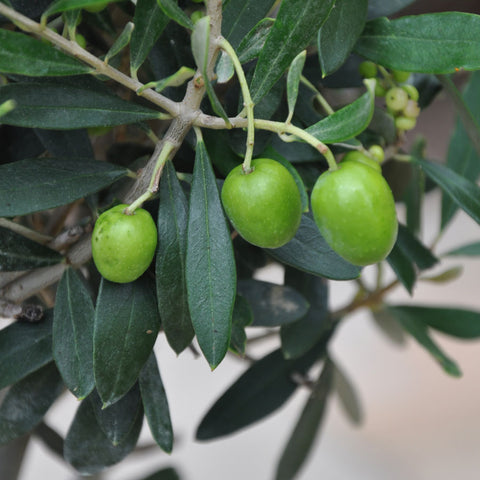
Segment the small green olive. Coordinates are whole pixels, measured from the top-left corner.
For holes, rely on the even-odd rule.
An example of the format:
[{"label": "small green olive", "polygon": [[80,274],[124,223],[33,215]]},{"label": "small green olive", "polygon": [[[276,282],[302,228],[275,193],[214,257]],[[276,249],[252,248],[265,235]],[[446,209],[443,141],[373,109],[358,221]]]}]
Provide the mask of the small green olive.
[{"label": "small green olive", "polygon": [[406,131],[414,129],[416,125],[416,118],[409,117],[403,116],[398,116],[395,120],[395,125],[397,129],[397,130]]},{"label": "small green olive", "polygon": [[395,70],[393,70],[392,73],[393,77],[395,80],[395,81],[399,83],[403,83],[407,81],[410,77],[411,73],[410,72]]},{"label": "small green olive", "polygon": [[402,111],[406,106],[409,99],[406,91],[399,87],[393,87],[387,91],[385,98],[386,104],[388,109],[394,113]]},{"label": "small green olive", "polygon": [[364,61],[360,63],[359,68],[359,74],[365,78],[374,78],[377,76],[378,70],[377,66],[374,62],[370,61]]}]

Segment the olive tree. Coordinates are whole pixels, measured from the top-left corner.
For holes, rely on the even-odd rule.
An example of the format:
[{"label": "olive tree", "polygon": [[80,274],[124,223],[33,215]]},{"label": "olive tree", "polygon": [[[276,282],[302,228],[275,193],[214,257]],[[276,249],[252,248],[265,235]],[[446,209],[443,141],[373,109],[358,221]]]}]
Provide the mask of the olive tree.
[{"label": "olive tree", "polygon": [[[286,445],[275,468],[277,480],[295,478],[319,433],[327,401],[336,394],[353,422],[360,422],[360,408],[353,383],[329,348],[339,326],[357,309],[368,309],[382,331],[392,338],[413,337],[448,375],[461,376],[460,368],[435,340],[434,331],[469,340],[480,336],[480,313],[458,305],[393,304],[388,295],[396,288],[412,293],[418,279],[448,256],[480,256],[480,243],[464,245],[440,255],[436,245],[459,208],[480,223],[480,136],[479,121],[480,17],[471,13],[449,12],[404,16],[401,11],[413,0],[382,1],[370,0],[43,0],[35,2],[0,0],[0,315],[6,319],[0,332],[0,441],[12,462],[0,462],[1,478],[13,478],[30,434],[41,438],[81,474],[96,474],[134,453],[144,420],[160,450],[172,452],[175,428],[169,413],[168,385],[163,384],[154,349],[158,335],[177,354],[191,349],[213,372],[228,354],[245,361],[244,371],[198,420],[197,440],[210,440],[230,435],[278,411],[299,388],[311,392]],[[459,114],[446,159],[425,159],[425,142],[414,137],[417,119],[442,91],[450,96]],[[64,439],[43,418],[53,404],[65,394],[78,398],[78,408]],[[428,246],[422,236],[422,201],[432,190],[442,190],[437,240]],[[356,292],[336,311],[329,307],[329,281],[351,282]],[[279,285],[257,279],[256,272],[270,263],[281,266],[284,276]],[[280,346],[262,357],[252,355],[249,344],[276,337]],[[174,469],[158,471],[152,478],[179,478]],[[446,269],[435,280],[448,282],[459,272]],[[366,266],[377,271],[375,282],[366,282],[363,273]],[[407,215],[399,222],[395,205],[402,205]],[[460,92],[457,78],[466,81]]]}]

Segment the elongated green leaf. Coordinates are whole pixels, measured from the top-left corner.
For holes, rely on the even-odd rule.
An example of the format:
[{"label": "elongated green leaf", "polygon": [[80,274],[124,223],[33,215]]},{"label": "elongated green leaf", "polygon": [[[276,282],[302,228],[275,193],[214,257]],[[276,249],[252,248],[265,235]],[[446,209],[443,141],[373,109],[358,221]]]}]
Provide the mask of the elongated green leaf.
[{"label": "elongated green leaf", "polygon": [[386,18],[381,18],[368,22],[355,47],[355,51],[362,56],[386,67],[399,70],[423,73],[453,73],[458,69],[475,70],[480,68],[480,50],[478,46],[478,39],[480,35],[480,16],[471,14],[456,12],[443,12],[413,16],[405,16],[391,21]]},{"label": "elongated green leaf", "polygon": [[293,372],[300,374],[305,373],[308,368],[324,354],[326,344],[322,342],[303,357],[294,361],[285,360],[280,350],[276,350],[256,362],[231,385],[206,414],[197,430],[196,438],[200,440],[208,440],[230,434],[262,419],[272,413],[284,404],[293,393],[298,386],[291,378]]},{"label": "elongated green leaf", "polygon": [[132,72],[136,73],[147,57],[153,46],[170,20],[168,16],[164,14],[158,5],[156,0],[137,0],[133,21],[135,28],[132,34],[130,49],[130,64]]},{"label": "elongated green leaf", "polygon": [[14,323],[0,331],[0,389],[15,383],[21,380],[31,373],[34,372],[53,360],[52,353],[52,326],[53,314],[49,309],[45,314],[45,318],[40,322],[35,324],[21,323]]},{"label": "elongated green leaf", "polygon": [[289,118],[292,118],[297,100],[299,91],[299,86],[303,68],[305,64],[306,56],[306,50],[302,50],[293,60],[290,66],[287,76],[287,100],[289,112]]},{"label": "elongated green leaf", "polygon": [[108,51],[104,60],[107,64],[109,60],[117,55],[130,43],[135,26],[133,22],[127,22],[127,23],[122,31]]},{"label": "elongated green leaf", "polygon": [[381,16],[387,16],[397,12],[415,1],[416,0],[390,0],[387,2],[384,0],[369,0],[368,5],[368,17],[373,18]]},{"label": "elongated green leaf", "polygon": [[[480,156],[475,147],[470,137],[472,133],[467,130],[460,118],[457,123],[449,144],[446,165],[451,169],[467,179],[472,180],[478,179],[480,172]],[[480,72],[474,72],[471,76],[463,95],[463,102],[466,110],[470,113],[472,122],[477,127],[475,135],[480,136]],[[450,222],[459,207],[451,198],[448,194],[444,193],[442,197],[441,224],[443,229]]]},{"label": "elongated green leaf", "polygon": [[93,338],[94,306],[90,295],[84,283],[73,269],[68,268],[63,275],[59,284],[56,295],[56,301],[54,309],[53,336],[53,355],[58,368],[67,387],[79,400],[84,398],[94,389],[93,358]]},{"label": "elongated green leaf", "polygon": [[171,453],[173,445],[173,431],[170,416],[168,401],[154,353],[152,352],[149,358],[141,371],[139,378],[139,383],[145,415],[153,437],[157,443],[166,453]]},{"label": "elongated green leaf", "polygon": [[312,448],[315,440],[318,435],[323,419],[328,397],[332,387],[333,371],[331,362],[327,360],[319,377],[315,383],[308,399],[292,432],[278,464],[275,479],[278,480],[293,480],[306,459]]},{"label": "elongated green leaf", "polygon": [[245,354],[245,350],[247,339],[245,328],[253,323],[253,315],[252,310],[246,299],[240,295],[236,296],[232,318],[232,329],[229,349],[233,351],[233,352],[243,356]]},{"label": "elongated green leaf", "polygon": [[329,116],[315,124],[307,128],[306,131],[318,139],[325,143],[330,143],[341,142],[353,138],[367,128],[372,118],[374,110],[375,90],[375,80],[369,79],[364,81],[368,91],[352,103],[346,106]]},{"label": "elongated green leaf", "polygon": [[16,438],[29,432],[39,423],[55,400],[61,393],[63,389],[63,383],[59,374],[54,364],[50,363],[39,370],[31,374],[13,386],[6,395],[0,407],[0,444],[5,444]]},{"label": "elongated green leaf", "polygon": [[61,159],[53,158],[42,158],[40,159],[26,160],[0,165],[0,216],[11,216],[22,215],[55,207],[66,204],[102,189],[127,174],[127,170],[104,162],[86,159],[65,158]]},{"label": "elongated green leaf", "polygon": [[413,262],[399,247],[398,243],[396,243],[387,258],[387,261],[399,280],[409,293],[412,294],[413,288],[416,281],[416,273]]},{"label": "elongated green leaf", "polygon": [[0,43],[2,47],[0,51],[0,72],[30,76],[58,76],[82,74],[89,73],[92,69],[84,65],[75,59],[63,53],[52,46],[21,33],[14,32],[4,29],[0,29]]},{"label": "elongated green leaf", "polygon": [[428,331],[427,325],[416,317],[409,314],[409,312],[402,309],[388,308],[388,309],[405,330],[416,339],[418,343],[424,347],[433,357],[437,361],[447,374],[457,377],[461,376],[461,372],[457,364],[444,353],[431,338]]},{"label": "elongated green leaf", "polygon": [[308,215],[303,215],[300,226],[294,238],[286,245],[277,249],[269,249],[268,253],[273,257],[281,262],[299,269],[310,273],[332,279],[341,280],[347,280],[357,278],[360,273],[360,268],[352,265],[344,260],[330,248],[321,235],[314,221]]},{"label": "elongated green leaf", "polygon": [[468,244],[457,248],[448,252],[446,255],[453,256],[479,256],[480,254],[480,242],[476,242],[474,243]]},{"label": "elongated green leaf", "polygon": [[480,312],[458,308],[419,306],[396,305],[394,306],[389,306],[388,310],[398,317],[407,317],[423,323],[434,329],[455,337],[466,339],[472,339],[480,337]]},{"label": "elongated green leaf", "polygon": [[443,165],[437,164],[427,160],[415,159],[415,162],[419,164],[425,172],[445,193],[449,195],[454,202],[478,223],[480,223],[480,187],[473,182],[465,178],[447,167]]},{"label": "elongated green leaf", "polygon": [[231,324],[236,288],[236,271],[230,235],[224,215],[213,170],[203,141],[198,141],[197,146],[191,193],[188,226],[188,237],[186,263],[186,277],[188,293],[188,302],[193,325],[200,346],[210,366],[215,369],[227,352],[230,338]]},{"label": "elongated green leaf", "polygon": [[272,27],[274,23],[274,19],[266,18],[260,21],[242,40],[237,50],[237,54],[241,63],[245,63],[254,59],[258,56],[263,47]]},{"label": "elongated green leaf", "polygon": [[335,5],[327,19],[318,32],[318,39],[317,39],[319,59],[323,77],[329,75],[335,71],[345,62],[361,33],[365,25],[368,5],[368,0],[357,0],[353,2],[349,0],[336,0]]},{"label": "elongated green leaf", "polygon": [[192,30],[194,29],[194,25],[192,21],[188,16],[178,5],[176,0],[157,0],[158,5],[167,16],[179,24],[184,27]]},{"label": "elongated green leaf", "polygon": [[61,262],[63,258],[59,253],[45,246],[31,240],[7,228],[0,227],[0,271],[18,271],[42,267],[50,265],[54,265]]},{"label": "elongated green leaf", "polygon": [[102,408],[102,402],[96,390],[89,396],[87,401],[90,401],[99,426],[103,432],[114,446],[118,446],[125,441],[137,422],[138,416],[142,416],[143,410],[138,384],[135,384],[131,390],[118,401],[107,408]]},{"label": "elongated green leaf", "polygon": [[316,33],[328,16],[336,0],[326,0],[320,3],[316,0],[283,0],[274,24],[260,54],[250,87],[253,101],[257,103],[273,86],[280,78],[297,54],[307,47]]},{"label": "elongated green leaf", "polygon": [[333,389],[338,395],[341,404],[344,410],[351,422],[357,425],[361,424],[363,419],[363,414],[360,402],[357,394],[350,380],[343,371],[343,370],[339,368],[338,364],[333,364]]},{"label": "elongated green leaf", "polygon": [[234,48],[238,47],[245,37],[258,22],[260,22],[271,9],[276,0],[230,0],[226,5],[223,12],[222,32],[224,37],[231,43]]},{"label": "elongated green leaf", "polygon": [[447,283],[457,279],[462,275],[463,271],[463,266],[455,266],[442,271],[437,274],[427,276],[423,275],[419,280],[435,283]]},{"label": "elongated green leaf", "polygon": [[393,343],[397,345],[404,345],[406,341],[406,334],[403,328],[399,324],[393,317],[391,313],[385,308],[372,308],[370,312],[373,320],[375,324],[384,335]]},{"label": "elongated green leaf", "polygon": [[247,280],[239,280],[238,285],[238,291],[248,302],[252,310],[254,326],[278,326],[283,325],[297,321],[305,315],[309,306],[305,298],[291,287],[271,283],[252,279]]},{"label": "elongated green leaf", "polygon": [[156,283],[158,306],[162,322],[162,326],[168,341],[177,354],[183,351],[192,341],[194,333],[189,311],[185,273],[188,217],[188,203],[171,162],[167,162],[162,175],[159,188],[160,200],[158,215],[158,230],[159,240],[156,261]]},{"label": "elongated green leaf", "polygon": [[86,129],[72,130],[51,130],[35,129],[35,134],[44,146],[50,153],[52,157],[67,158],[71,157],[84,158],[94,158],[94,153]]},{"label": "elongated green leaf", "polygon": [[[52,15],[56,13],[87,7],[91,7],[103,5],[107,2],[107,0],[55,0],[43,14],[42,17],[47,17]],[[122,0],[108,0],[108,3],[118,2]]]},{"label": "elongated green leaf", "polygon": [[138,377],[140,371],[147,360],[155,342],[159,327],[158,311],[152,285],[143,277],[133,283],[116,284],[103,279],[101,284],[95,312],[94,339],[94,368],[96,387],[105,407],[116,402],[131,389]]},{"label": "elongated green leaf", "polygon": [[422,270],[433,267],[438,261],[438,260],[429,249],[425,246],[412,234],[408,228],[401,224],[399,224],[397,240],[397,244],[400,249],[406,256],[409,260],[416,264],[419,269]]},{"label": "elongated green leaf", "polygon": [[92,402],[87,398],[81,403],[71,424],[64,445],[64,457],[76,470],[85,475],[91,475],[119,462],[133,450],[137,442],[143,422],[143,413],[141,410],[138,414],[133,427],[124,441],[115,446],[112,443],[99,426]]},{"label": "elongated green leaf", "polygon": [[22,83],[10,84],[0,87],[0,103],[6,100],[13,99],[17,105],[13,111],[2,117],[2,123],[30,128],[37,128],[63,130],[101,126],[112,126],[138,122],[150,119],[159,118],[159,112],[121,99],[113,95],[89,89],[67,85],[61,86],[57,84],[28,82]]}]

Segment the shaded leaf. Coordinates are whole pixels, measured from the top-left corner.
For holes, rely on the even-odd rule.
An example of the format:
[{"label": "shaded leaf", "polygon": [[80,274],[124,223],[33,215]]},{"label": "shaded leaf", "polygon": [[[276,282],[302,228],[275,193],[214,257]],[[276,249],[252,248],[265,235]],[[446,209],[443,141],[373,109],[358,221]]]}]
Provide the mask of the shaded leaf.
[{"label": "shaded leaf", "polygon": [[430,276],[422,276],[419,280],[426,281],[436,283],[444,283],[452,281],[458,278],[462,275],[463,271],[463,266],[456,266],[443,271],[438,274]]},{"label": "shaded leaf", "polygon": [[480,255],[480,242],[476,242],[470,244],[464,245],[448,252],[447,251],[446,255],[451,256],[476,256]]},{"label": "shaded leaf", "polygon": [[91,297],[84,283],[74,269],[68,268],[64,273],[57,288],[53,327],[53,355],[58,368],[67,387],[79,399],[85,398],[93,389],[95,384],[93,370],[93,341],[94,307]]},{"label": "shaded leaf", "polygon": [[178,6],[178,2],[175,0],[157,0],[157,3],[164,13],[166,15],[182,26],[189,29],[194,30],[194,25],[192,21],[184,11]]},{"label": "shaded leaf", "polygon": [[123,284],[116,284],[102,279],[95,312],[94,337],[94,368],[96,387],[105,407],[116,402],[131,389],[137,379],[141,369],[149,357],[156,339],[159,327],[158,311],[152,286],[144,276],[137,281]]},{"label": "shaded leaf", "polygon": [[108,51],[104,58],[104,62],[108,63],[110,59],[117,55],[130,43],[135,26],[134,22],[127,22],[127,23],[122,31]]},{"label": "shaded leaf", "polygon": [[439,261],[428,248],[421,243],[411,232],[406,226],[399,224],[398,229],[397,244],[399,248],[409,260],[416,264],[419,269],[422,270],[433,267]]},{"label": "shaded leaf", "polygon": [[253,315],[252,310],[246,299],[240,295],[236,296],[232,318],[232,329],[229,349],[241,355],[245,355],[246,342],[247,340],[245,328],[253,323]]},{"label": "shaded leaf", "polygon": [[176,470],[172,468],[168,467],[163,469],[162,469],[142,479],[143,480],[180,480],[180,477]]},{"label": "shaded leaf", "polygon": [[[85,7],[92,7],[98,5],[104,5],[106,2],[106,0],[55,0],[43,14],[42,17],[47,17],[53,15],[53,14]],[[108,0],[109,3],[117,2],[122,0]]]},{"label": "shaded leaf", "polygon": [[231,322],[236,290],[236,271],[230,235],[224,215],[213,170],[203,141],[198,141],[192,183],[188,224],[188,237],[186,263],[186,275],[188,294],[188,302],[193,325],[200,346],[210,366],[214,368],[221,362],[228,349],[231,327]]},{"label": "shaded leaf", "polygon": [[363,413],[359,398],[350,380],[335,362],[333,365],[333,389],[338,395],[341,404],[344,410],[351,422],[357,425],[361,424],[363,420]]},{"label": "shaded leaf", "polygon": [[402,251],[397,243],[396,243],[386,260],[396,275],[399,280],[409,293],[412,294],[413,288],[416,281],[416,273],[413,261],[409,259],[407,255]]},{"label": "shaded leaf", "polygon": [[238,57],[241,63],[245,63],[254,59],[258,56],[264,45],[270,31],[274,23],[274,19],[268,18],[264,18],[243,38],[237,50]]},{"label": "shaded leaf", "polygon": [[379,309],[372,308],[371,310],[372,318],[376,325],[380,330],[389,340],[395,344],[400,345],[404,345],[406,340],[405,337],[405,332],[404,330],[393,317],[391,313],[385,308],[377,308]]},{"label": "shaded leaf", "polygon": [[387,16],[397,12],[414,2],[416,0],[390,0],[387,2],[384,0],[368,0],[368,17],[371,18],[382,16]]},{"label": "shaded leaf", "polygon": [[66,204],[102,189],[108,186],[118,179],[126,175],[128,171],[123,168],[104,162],[87,159],[69,158],[41,158],[37,159],[26,160],[0,165],[0,216],[6,217],[26,214],[51,208]]},{"label": "shaded leaf", "polygon": [[70,157],[85,158],[94,158],[94,153],[86,129],[72,130],[51,130],[35,129],[34,132],[44,146],[50,153],[52,157],[66,158]]}]

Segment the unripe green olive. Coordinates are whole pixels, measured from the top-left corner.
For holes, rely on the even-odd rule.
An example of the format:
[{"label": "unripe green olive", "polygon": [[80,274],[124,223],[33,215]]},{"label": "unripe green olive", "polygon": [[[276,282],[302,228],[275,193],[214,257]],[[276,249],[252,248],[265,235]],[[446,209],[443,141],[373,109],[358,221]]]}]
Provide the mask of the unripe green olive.
[{"label": "unripe green olive", "polygon": [[414,129],[416,125],[416,118],[409,117],[403,116],[399,116],[395,118],[395,125],[397,129],[397,130],[406,131]]},{"label": "unripe green olive", "polygon": [[386,181],[378,170],[359,160],[359,152],[353,152],[346,155],[336,170],[329,170],[319,177],[313,189],[311,197],[312,212],[316,223],[326,242],[343,258],[355,265],[364,266],[382,261],[388,256],[396,240],[398,225],[393,195]]},{"label": "unripe green olive", "polygon": [[85,37],[81,34],[77,33],[75,36],[75,40],[78,45],[82,48],[85,49],[87,44]]},{"label": "unripe green olive", "polygon": [[406,82],[409,78],[411,74],[410,72],[395,70],[392,71],[393,78],[394,78],[396,82],[401,83],[402,83]]},{"label": "unripe green olive", "polygon": [[385,157],[385,153],[383,148],[379,145],[371,145],[368,150],[370,155],[371,155],[376,162],[381,163],[384,161]]},{"label": "unripe green olive", "polygon": [[404,84],[406,85],[402,85],[401,88],[406,91],[406,92],[410,98],[411,99],[417,102],[419,99],[419,93],[417,88],[413,85],[409,84]]},{"label": "unripe green olive", "polygon": [[387,90],[383,84],[378,81],[377,80],[375,87],[375,96],[380,97],[384,97],[386,94]]},{"label": "unripe green olive", "polygon": [[393,112],[399,112],[403,110],[406,106],[409,99],[407,93],[402,88],[398,87],[393,87],[387,91],[385,98],[387,108]]},{"label": "unripe green olive", "polygon": [[365,78],[374,78],[377,76],[378,70],[377,66],[374,62],[370,61],[364,61],[360,63],[359,68],[359,73]]},{"label": "unripe green olive", "polygon": [[242,237],[250,243],[265,248],[277,248],[285,244],[293,238],[300,224],[302,212],[301,200],[299,190],[290,172],[281,164],[274,160],[266,158],[252,160],[252,171],[248,173],[244,172],[242,165],[235,167],[228,175],[222,188],[221,197],[225,211],[233,226]]}]

